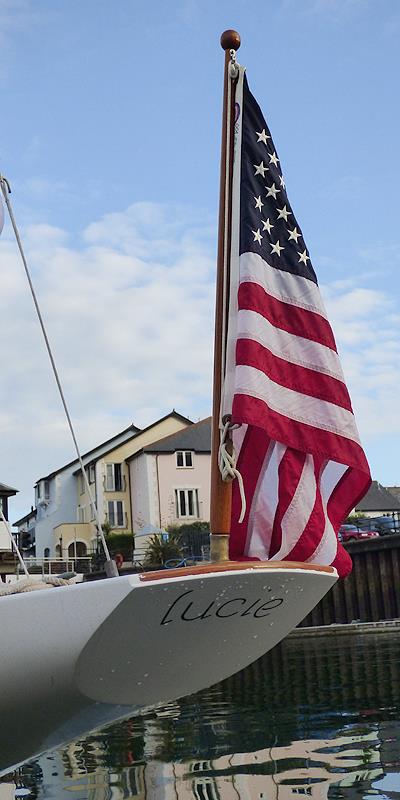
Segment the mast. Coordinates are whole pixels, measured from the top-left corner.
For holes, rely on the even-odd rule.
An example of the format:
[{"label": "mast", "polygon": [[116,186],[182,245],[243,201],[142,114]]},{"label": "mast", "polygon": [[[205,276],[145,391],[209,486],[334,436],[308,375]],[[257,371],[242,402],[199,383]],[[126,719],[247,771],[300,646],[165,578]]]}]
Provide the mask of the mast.
[{"label": "mast", "polygon": [[221,46],[225,52],[222,128],[218,243],[217,262],[215,324],[213,402],[211,457],[211,486],[210,509],[211,549],[211,561],[229,561],[229,540],[231,517],[231,482],[224,482],[221,477],[218,460],[220,440],[220,414],[223,366],[223,356],[225,349],[226,316],[227,312],[225,299],[228,295],[231,228],[233,156],[234,128],[234,107],[235,103],[234,82],[229,73],[229,67],[231,59],[231,50],[236,51],[240,46],[240,34],[233,30],[226,30],[221,36]]}]

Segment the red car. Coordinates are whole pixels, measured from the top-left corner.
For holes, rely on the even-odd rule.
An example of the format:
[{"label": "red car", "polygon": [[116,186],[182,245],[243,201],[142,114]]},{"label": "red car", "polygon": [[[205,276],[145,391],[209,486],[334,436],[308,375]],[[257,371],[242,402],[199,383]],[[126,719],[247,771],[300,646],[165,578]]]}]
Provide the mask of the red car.
[{"label": "red car", "polygon": [[378,532],[374,530],[362,530],[358,528],[354,525],[349,524],[345,524],[340,527],[339,531],[338,536],[339,541],[343,543],[350,541],[355,541],[364,539],[373,538],[379,536]]}]

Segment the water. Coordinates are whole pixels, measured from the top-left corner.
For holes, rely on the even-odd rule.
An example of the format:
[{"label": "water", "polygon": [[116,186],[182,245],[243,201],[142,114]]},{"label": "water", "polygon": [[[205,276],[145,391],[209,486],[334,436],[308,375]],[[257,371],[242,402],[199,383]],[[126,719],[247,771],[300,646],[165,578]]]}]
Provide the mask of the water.
[{"label": "water", "polygon": [[0,800],[23,797],[67,800],[119,800],[123,798],[162,800],[299,800],[303,797],[319,800],[375,797],[384,800],[400,798],[400,640],[396,634],[384,633],[314,637],[290,638],[256,663],[232,678],[208,690],[103,730],[31,762],[0,783]]}]

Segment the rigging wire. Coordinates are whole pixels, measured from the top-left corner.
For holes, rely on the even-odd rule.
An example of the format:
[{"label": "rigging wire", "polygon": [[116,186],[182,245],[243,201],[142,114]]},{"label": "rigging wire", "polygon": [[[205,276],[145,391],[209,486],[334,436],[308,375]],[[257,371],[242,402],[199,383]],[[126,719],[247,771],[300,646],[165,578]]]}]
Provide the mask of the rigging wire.
[{"label": "rigging wire", "polygon": [[112,562],[100,520],[98,510],[93,498],[87,474],[83,462],[62,386],[48,337],[28,266],[18,229],[9,197],[11,191],[9,182],[4,176],[0,175],[0,186],[14,232],[28,282],[47,351],[66,417],[68,425],[81,469],[85,487],[95,518],[96,524],[109,567],[106,571],[110,578],[118,575],[118,571],[114,561]]}]

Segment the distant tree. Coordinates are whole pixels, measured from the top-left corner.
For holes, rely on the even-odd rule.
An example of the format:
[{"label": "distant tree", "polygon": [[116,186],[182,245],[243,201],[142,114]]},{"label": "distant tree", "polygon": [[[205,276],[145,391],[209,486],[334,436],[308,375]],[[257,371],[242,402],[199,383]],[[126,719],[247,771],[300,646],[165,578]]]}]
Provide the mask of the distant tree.
[{"label": "distant tree", "polygon": [[361,513],[356,513],[351,515],[346,519],[345,524],[352,524],[358,526],[359,522],[366,519],[365,515]]}]

